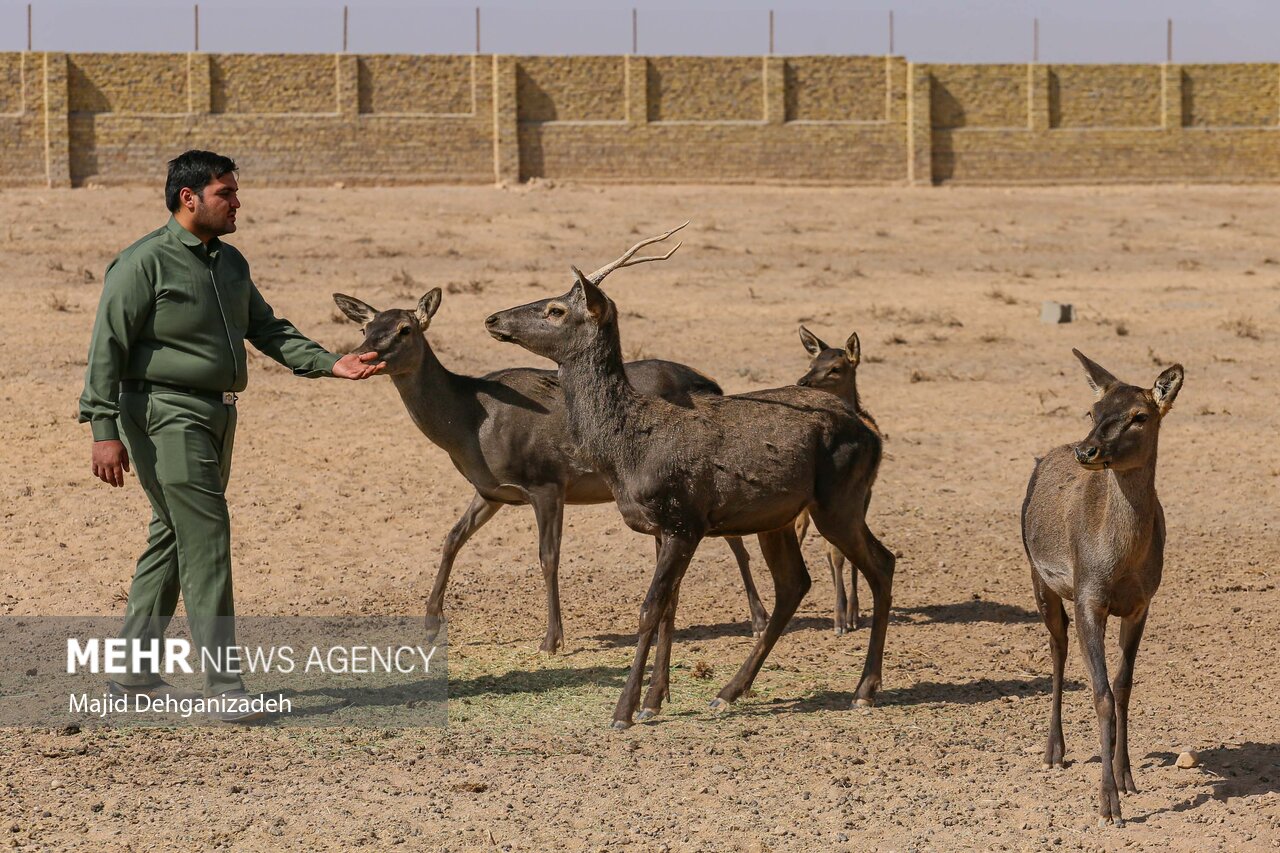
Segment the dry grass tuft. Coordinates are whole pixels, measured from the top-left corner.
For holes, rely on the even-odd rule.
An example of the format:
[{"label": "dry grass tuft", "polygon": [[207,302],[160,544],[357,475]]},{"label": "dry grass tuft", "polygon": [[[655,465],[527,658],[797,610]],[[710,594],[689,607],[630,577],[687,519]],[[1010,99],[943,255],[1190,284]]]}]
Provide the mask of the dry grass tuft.
[{"label": "dry grass tuft", "polygon": [[71,313],[76,310],[76,306],[68,300],[64,294],[54,292],[47,297],[46,303],[52,311],[63,313]]},{"label": "dry grass tuft", "polygon": [[898,306],[883,306],[873,303],[868,311],[874,319],[896,321],[914,325],[931,325],[958,328],[964,325],[955,315],[936,311],[923,312]]},{"label": "dry grass tuft", "polygon": [[1251,317],[1236,317],[1224,321],[1219,327],[1232,333],[1239,338],[1255,340],[1260,340],[1262,336],[1260,329]]},{"label": "dry grass tuft", "polygon": [[994,301],[1009,305],[1015,305],[1019,302],[1018,298],[1008,293],[997,286],[994,286],[987,291],[985,295]]},{"label": "dry grass tuft", "polygon": [[714,668],[703,659],[697,659],[691,668],[691,674],[693,678],[701,680],[708,680],[712,678],[714,674]]}]

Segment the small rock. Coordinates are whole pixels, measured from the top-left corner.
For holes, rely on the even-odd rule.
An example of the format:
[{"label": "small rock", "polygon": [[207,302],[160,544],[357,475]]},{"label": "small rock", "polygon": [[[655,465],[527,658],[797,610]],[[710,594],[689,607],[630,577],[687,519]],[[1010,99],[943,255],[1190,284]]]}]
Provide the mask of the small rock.
[{"label": "small rock", "polygon": [[59,730],[59,734],[65,736],[71,736],[79,734],[81,731],[81,726],[77,724],[69,724],[64,726]]},{"label": "small rock", "polygon": [[1044,301],[1042,305],[1040,320],[1046,324],[1060,324],[1074,322],[1075,316],[1074,305],[1058,303],[1053,301]]},{"label": "small rock", "polygon": [[32,667],[25,671],[26,676],[31,677],[37,676],[38,672],[37,668]]},{"label": "small rock", "polygon": [[837,842],[845,842],[849,841],[849,836],[842,832],[836,834],[836,838]]},{"label": "small rock", "polygon": [[1194,752],[1188,751],[1183,751],[1178,756],[1175,763],[1176,767],[1183,769],[1191,769],[1199,766],[1200,762],[1198,757]]}]

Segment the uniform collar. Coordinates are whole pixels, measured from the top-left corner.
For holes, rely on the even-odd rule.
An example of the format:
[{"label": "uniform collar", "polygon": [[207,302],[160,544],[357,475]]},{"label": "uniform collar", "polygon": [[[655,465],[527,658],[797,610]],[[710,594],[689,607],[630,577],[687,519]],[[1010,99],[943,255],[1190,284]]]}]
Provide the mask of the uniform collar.
[{"label": "uniform collar", "polygon": [[197,236],[193,234],[176,221],[176,217],[171,216],[165,227],[182,243],[204,259],[213,260],[217,258],[222,244],[217,237],[212,238],[206,247]]}]

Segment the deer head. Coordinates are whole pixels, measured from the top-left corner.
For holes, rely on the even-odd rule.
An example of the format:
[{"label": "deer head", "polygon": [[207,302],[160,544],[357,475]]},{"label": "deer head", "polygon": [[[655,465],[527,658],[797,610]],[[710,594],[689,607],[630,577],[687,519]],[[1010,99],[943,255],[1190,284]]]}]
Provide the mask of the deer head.
[{"label": "deer head", "polygon": [[1094,470],[1107,468],[1117,470],[1137,469],[1154,463],[1160,422],[1171,407],[1183,383],[1184,371],[1180,364],[1173,365],[1159,375],[1149,390],[1121,382],[1109,372],[1073,348],[1073,353],[1083,365],[1087,379],[1098,398],[1087,414],[1093,425],[1087,437],[1073,447],[1075,456],[1082,466]]},{"label": "deer head", "polygon": [[339,293],[334,293],[333,298],[340,310],[350,319],[361,326],[366,338],[354,353],[377,352],[387,365],[385,373],[395,375],[410,373],[420,365],[426,346],[425,333],[441,302],[442,294],[440,288],[434,288],[422,297],[415,309],[390,309],[380,312],[361,300]]},{"label": "deer head", "polygon": [[616,308],[613,302],[577,268],[573,266],[572,271],[576,278],[574,286],[563,295],[537,301],[496,313],[486,319],[485,325],[491,336],[500,341],[514,343],[560,364],[573,354],[584,351],[601,334],[611,330],[616,335]]},{"label": "deer head", "polygon": [[824,390],[846,399],[856,399],[856,369],[860,361],[860,342],[856,332],[851,334],[843,349],[829,346],[801,324],[799,331],[801,342],[811,357],[810,370],[795,383],[800,386]]}]

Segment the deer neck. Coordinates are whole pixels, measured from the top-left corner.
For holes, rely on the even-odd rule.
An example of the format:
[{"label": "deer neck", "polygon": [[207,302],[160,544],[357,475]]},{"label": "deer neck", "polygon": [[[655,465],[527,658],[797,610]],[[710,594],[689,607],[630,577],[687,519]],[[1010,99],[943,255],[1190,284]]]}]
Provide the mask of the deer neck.
[{"label": "deer neck", "polygon": [[1095,530],[1111,531],[1118,548],[1125,551],[1144,550],[1149,541],[1159,506],[1155,486],[1155,452],[1145,466],[1121,471],[1107,469],[1101,472],[1105,486],[1105,499],[1099,506],[1102,517],[1097,520]]},{"label": "deer neck", "polygon": [[422,358],[416,369],[408,373],[393,375],[392,379],[411,418],[428,439],[452,455],[474,441],[476,437],[470,426],[474,421],[471,411],[478,406],[474,393],[468,394],[462,377],[449,371],[440,361],[429,344],[425,344]]},{"label": "deer neck", "polygon": [[621,448],[627,447],[626,437],[633,420],[630,415],[640,401],[625,374],[619,337],[615,324],[601,328],[587,346],[573,353],[560,364],[558,373],[565,399],[567,418],[571,433],[586,458],[606,475],[616,469],[614,463]]}]

